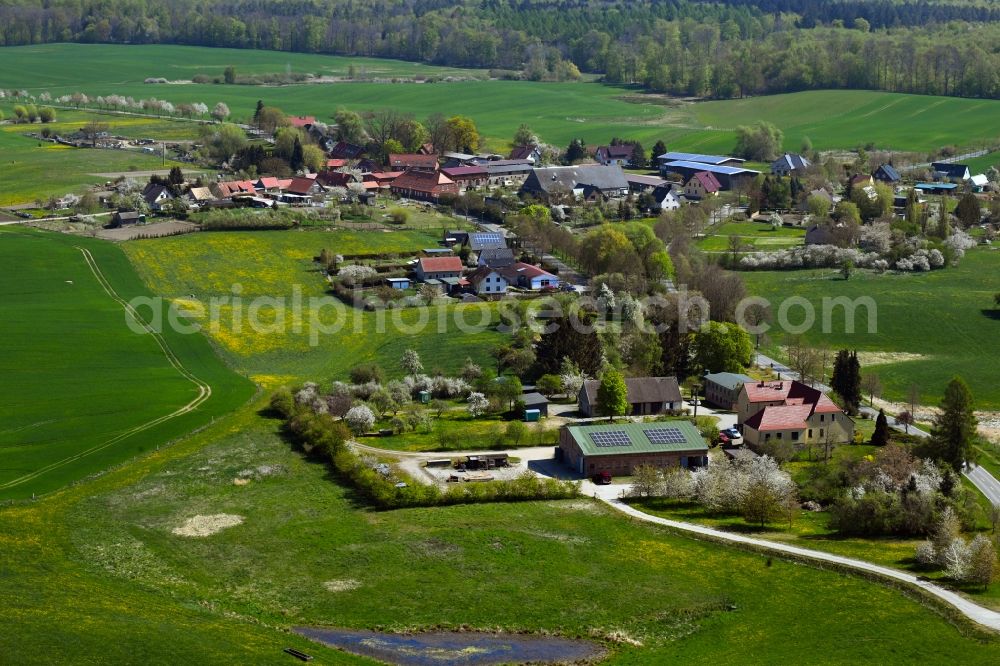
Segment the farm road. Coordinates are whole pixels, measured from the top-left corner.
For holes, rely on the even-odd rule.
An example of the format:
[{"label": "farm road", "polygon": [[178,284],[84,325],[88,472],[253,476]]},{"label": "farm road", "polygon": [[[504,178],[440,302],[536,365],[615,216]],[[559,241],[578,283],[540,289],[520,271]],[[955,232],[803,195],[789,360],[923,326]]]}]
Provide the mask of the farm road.
[{"label": "farm road", "polygon": [[[976,623],[996,631],[1000,631],[1000,613],[980,606],[954,592],[909,573],[863,561],[785,544],[722,531],[699,525],[652,516],[630,506],[617,497],[606,497],[597,495],[611,507],[636,519],[718,541],[747,545],[766,551],[821,563],[829,563],[842,568],[878,575],[880,578],[903,582],[909,586],[918,588],[951,606]],[[614,488],[611,486],[604,486],[600,488]]]}]

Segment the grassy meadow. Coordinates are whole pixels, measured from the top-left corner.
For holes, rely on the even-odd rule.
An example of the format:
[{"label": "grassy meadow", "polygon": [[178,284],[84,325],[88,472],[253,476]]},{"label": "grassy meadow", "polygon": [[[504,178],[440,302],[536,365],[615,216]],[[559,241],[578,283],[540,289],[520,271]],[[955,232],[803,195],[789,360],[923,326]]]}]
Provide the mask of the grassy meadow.
[{"label": "grassy meadow", "polygon": [[[159,156],[132,151],[80,149],[37,140],[23,136],[24,131],[40,131],[41,127],[9,124],[0,124],[0,165],[4,171],[0,182],[0,206],[33,202],[71,193],[80,193],[86,186],[102,183],[110,179],[99,174],[120,173],[167,168],[179,164],[169,160],[164,164]],[[102,122],[108,122],[116,133],[136,124],[132,120],[101,116]],[[82,118],[91,114],[69,112],[70,117],[80,118],[79,124],[67,119],[61,126],[74,129],[87,121]],[[173,123],[156,123],[156,127],[162,128],[163,124],[177,125]]]},{"label": "grassy meadow", "polygon": [[[216,328],[203,319],[204,328],[225,359],[235,368],[267,386],[313,380],[343,378],[350,367],[364,361],[376,361],[394,375],[402,372],[399,364],[403,351],[410,346],[419,352],[428,370],[457,371],[468,357],[489,365],[488,352],[503,336],[491,328],[466,334],[458,330],[462,321],[472,325],[496,320],[494,305],[450,305],[375,313],[309,300],[326,296],[326,283],[313,259],[324,247],[335,254],[419,252],[422,248],[437,246],[440,230],[367,232],[336,230],[201,233],[160,239],[132,241],[122,246],[143,278],[153,290],[187,308],[199,303],[207,307],[212,298],[230,296],[230,302],[218,309],[222,315]],[[234,287],[237,283],[248,317],[250,300],[259,297],[282,299],[291,308],[296,291],[303,297],[302,324],[298,331],[290,314],[280,323],[273,307],[261,307],[258,319],[264,326],[256,332],[234,313]]]},{"label": "grassy meadow", "polygon": [[[8,575],[0,578],[0,597],[8,610],[0,619],[7,657],[18,663],[35,662],[41,648],[54,662],[98,654],[105,660],[206,660],[221,663],[274,663],[282,646],[291,645],[315,655],[319,663],[370,663],[305,642],[285,632],[289,626],[308,624],[364,628],[468,627],[551,632],[606,640],[610,651],[606,664],[815,662],[819,653],[824,663],[993,663],[1000,655],[1000,642],[967,637],[936,614],[894,590],[866,581],[677,536],[657,527],[632,522],[590,500],[373,512],[358,504],[352,493],[331,480],[325,467],[305,461],[277,435],[277,424],[245,411],[180,444],[99,479],[31,505],[0,509],[1,558]],[[245,523],[204,538],[181,537],[171,531],[190,517],[219,513],[242,515]]]},{"label": "grassy meadow", "polygon": [[[101,287],[77,246],[88,249],[113,287],[124,300],[149,295],[120,249],[108,243],[8,226],[0,230],[0,261],[7,269],[0,281],[0,328],[5,344],[0,369],[6,379],[0,386],[0,399],[5,415],[0,432],[0,497],[25,497],[37,492],[46,492],[144,452],[235,408],[251,396],[251,386],[224,367],[203,338],[164,332],[166,342],[185,367],[213,388],[213,396],[193,411],[127,437],[128,431],[175,411],[197,397],[199,388],[172,367],[158,344],[148,335],[135,334],[127,325],[125,311]],[[93,448],[93,452],[74,460],[75,456]],[[151,317],[149,307],[139,312]]]},{"label": "grassy meadow", "polygon": [[769,223],[749,222],[728,222],[709,229],[705,237],[697,242],[699,248],[707,252],[730,252],[730,237],[735,236],[739,237],[744,251],[772,251],[802,245],[805,235],[805,229],[801,227],[788,227],[780,226],[773,229]]},{"label": "grassy meadow", "polygon": [[[1000,389],[996,381],[1000,358],[994,351],[1000,335],[1000,321],[991,315],[992,299],[997,289],[996,277],[1000,271],[1000,251],[983,248],[970,251],[958,266],[923,274],[877,274],[858,270],[845,282],[836,270],[766,271],[743,273],[749,293],[767,298],[776,309],[785,298],[794,296],[807,298],[816,311],[816,325],[805,336],[808,341],[834,349],[849,348],[861,351],[862,370],[879,374],[886,399],[904,401],[911,383],[919,386],[923,403],[937,404],[949,379],[959,374],[969,383],[978,409],[1000,410]],[[846,332],[843,307],[833,310],[831,332],[821,332],[823,299],[844,296],[853,299],[869,296],[877,303],[876,333],[869,333],[867,309],[858,307],[854,333]],[[777,331],[770,331],[772,351],[787,340]],[[802,308],[793,307],[788,316],[793,325],[802,322]]]}]

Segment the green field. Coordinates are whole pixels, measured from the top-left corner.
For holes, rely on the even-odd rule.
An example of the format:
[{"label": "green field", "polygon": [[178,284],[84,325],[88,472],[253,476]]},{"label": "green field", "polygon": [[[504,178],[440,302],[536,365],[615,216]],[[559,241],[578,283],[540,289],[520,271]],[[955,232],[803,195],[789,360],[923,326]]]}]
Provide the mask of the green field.
[{"label": "green field", "polygon": [[[992,123],[1000,109],[999,101],[935,97],[864,91],[820,91],[692,104],[674,102],[666,105],[662,97],[595,83],[548,83],[493,81],[385,84],[361,82],[264,87],[239,85],[143,84],[145,77],[160,76],[173,80],[187,79],[197,73],[218,74],[226,64],[235,64],[239,73],[284,71],[287,63],[293,71],[342,73],[351,61],[360,67],[361,59],[255,51],[237,51],[191,47],[58,44],[0,49],[0,85],[59,95],[79,91],[94,95],[113,93],[141,98],[153,96],[175,102],[228,103],[235,117],[248,117],[259,98],[294,114],[309,114],[328,121],[338,106],[360,110],[389,107],[424,117],[435,112],[470,115],[485,138],[498,149],[504,146],[520,123],[528,123],[544,141],[562,146],[578,136],[595,145],[616,136],[639,138],[648,149],[659,138],[671,149],[726,153],[733,149],[735,126],[762,119],[772,122],[785,131],[785,148],[798,151],[803,136],[809,136],[817,149],[852,148],[870,143],[895,150],[930,151],[945,145],[978,146],[997,137]],[[451,74],[453,70],[395,61],[366,61],[370,72],[379,67],[388,75],[409,72]],[[63,66],[68,59],[77,64],[69,74]]]},{"label": "green field", "polygon": [[[169,168],[177,163],[169,160],[164,163],[159,156],[130,151],[79,149],[47,142],[41,142],[22,135],[26,131],[40,131],[40,124],[29,128],[23,125],[2,124],[0,128],[0,157],[4,174],[0,180],[0,206],[32,202],[70,193],[80,193],[87,185],[103,183],[112,178],[103,174]],[[119,127],[135,124],[133,119],[113,119],[102,115],[102,121],[107,121],[118,131]],[[73,114],[78,119],[91,114]],[[166,123],[157,123],[161,128]]]},{"label": "green field", "polygon": [[[241,297],[247,301],[258,296],[284,298],[290,307],[297,286],[303,297],[303,327],[296,333],[289,315],[284,325],[257,334],[248,326],[236,326],[231,304],[222,308],[221,325],[208,333],[226,360],[233,366],[266,386],[311,380],[342,379],[350,367],[364,361],[377,361],[393,374],[400,373],[399,361],[404,350],[410,346],[420,353],[429,372],[435,368],[450,372],[458,371],[468,356],[485,365],[491,364],[487,351],[501,340],[503,335],[491,329],[467,334],[458,330],[456,315],[471,324],[495,319],[493,306],[448,306],[377,313],[345,308],[338,312],[323,306],[310,307],[309,298],[325,295],[325,282],[312,258],[325,248],[336,254],[419,252],[422,248],[437,247],[440,230],[420,231],[362,232],[339,230],[335,231],[239,232],[205,233],[125,243],[124,249],[152,290],[187,307],[195,301],[207,306],[211,298],[233,294],[233,285],[240,284]],[[325,335],[308,323],[314,320],[326,325],[343,322],[343,328]],[[259,317],[266,322],[274,309],[263,309]],[[310,338],[310,331],[318,331],[317,345]],[[418,322],[425,315],[429,324],[423,328]]]},{"label": "green field", "polygon": [[984,173],[990,168],[996,166],[1000,167],[1000,151],[988,153],[982,156],[961,161],[968,166],[972,175]]},{"label": "green field", "polygon": [[[274,664],[282,647],[292,645],[315,655],[318,663],[370,663],[317,646],[283,632],[292,625],[404,628],[468,626],[607,638],[609,664],[718,663],[993,663],[1000,655],[1000,643],[964,638],[954,626],[897,592],[867,581],[676,536],[656,527],[632,522],[589,500],[374,512],[358,507],[351,493],[330,480],[324,467],[306,462],[275,434],[276,424],[245,412],[178,446],[122,470],[34,505],[0,509],[1,559],[8,574],[0,579],[0,596],[7,610],[0,619],[6,658],[15,663],[36,663],[42,647],[47,661],[152,661]],[[192,516],[218,513],[243,515],[244,524],[205,538],[181,538],[170,531]],[[231,481],[245,470],[269,470],[241,487]]]},{"label": "green field", "polygon": [[805,229],[801,227],[779,227],[773,230],[769,223],[747,222],[729,222],[709,229],[705,238],[699,240],[697,244],[700,249],[707,252],[730,252],[730,236],[739,236],[745,251],[749,250],[762,251],[769,251],[802,245],[805,235]]},{"label": "green field", "polygon": [[[814,305],[817,325],[806,336],[808,341],[833,349],[850,348],[871,353],[878,364],[862,368],[880,375],[888,399],[903,401],[911,384],[918,384],[924,403],[936,405],[949,379],[958,374],[969,383],[978,409],[1000,409],[1000,388],[996,381],[1000,360],[995,348],[1000,336],[1000,320],[990,315],[1000,267],[1000,252],[989,249],[977,249],[968,253],[958,266],[925,274],[876,274],[859,270],[846,282],[833,270],[780,271],[743,273],[749,293],[767,298],[775,308],[787,297],[802,296]],[[833,311],[831,333],[821,333],[822,298],[855,297],[871,296],[877,304],[877,332],[870,335],[866,309],[858,308],[854,334],[845,332],[843,308]],[[791,310],[789,317],[793,324],[801,322],[802,310],[797,307]],[[774,346],[784,341],[779,332],[771,331]]]},{"label": "green field", "polygon": [[0,370],[6,379],[0,385],[0,401],[5,415],[0,432],[0,497],[24,497],[54,489],[151,449],[241,404],[252,394],[250,385],[223,367],[202,337],[165,333],[165,342],[185,368],[213,389],[210,397],[191,412],[156,423],[198,397],[199,385],[173,367],[157,342],[150,335],[137,335],[128,328],[124,310],[101,286],[77,245],[89,251],[112,288],[125,300],[149,294],[137,278],[124,254],[116,247],[103,242],[11,227],[0,229],[0,261],[6,268],[0,280],[0,328],[5,344]]}]

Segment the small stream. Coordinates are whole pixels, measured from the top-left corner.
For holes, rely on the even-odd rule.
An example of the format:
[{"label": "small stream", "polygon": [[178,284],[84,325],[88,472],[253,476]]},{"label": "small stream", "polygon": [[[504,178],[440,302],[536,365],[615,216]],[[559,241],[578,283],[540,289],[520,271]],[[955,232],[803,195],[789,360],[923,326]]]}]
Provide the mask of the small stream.
[{"label": "small stream", "polygon": [[435,632],[405,635],[363,630],[355,630],[295,627],[295,632],[317,642],[349,652],[400,666],[479,666],[500,664],[572,662],[591,659],[604,655],[604,649],[594,642],[555,637],[512,634],[496,634],[465,632]]}]

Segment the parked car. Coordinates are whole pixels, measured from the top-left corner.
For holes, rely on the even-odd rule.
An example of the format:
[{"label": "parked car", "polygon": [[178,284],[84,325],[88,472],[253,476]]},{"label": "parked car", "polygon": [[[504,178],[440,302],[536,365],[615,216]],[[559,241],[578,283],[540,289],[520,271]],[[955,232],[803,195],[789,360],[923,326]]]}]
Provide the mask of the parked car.
[{"label": "parked car", "polygon": [[737,441],[742,439],[742,435],[738,429],[734,427],[731,427],[720,431],[720,434],[724,434],[728,437],[730,441]]},{"label": "parked car", "polygon": [[592,478],[593,483],[600,485],[610,485],[612,481],[612,477],[610,472],[605,471],[595,474]]}]

